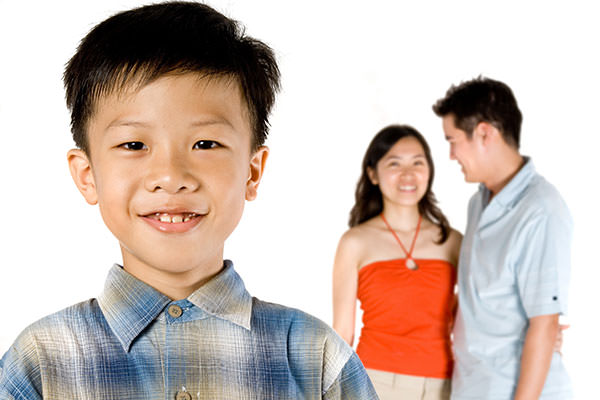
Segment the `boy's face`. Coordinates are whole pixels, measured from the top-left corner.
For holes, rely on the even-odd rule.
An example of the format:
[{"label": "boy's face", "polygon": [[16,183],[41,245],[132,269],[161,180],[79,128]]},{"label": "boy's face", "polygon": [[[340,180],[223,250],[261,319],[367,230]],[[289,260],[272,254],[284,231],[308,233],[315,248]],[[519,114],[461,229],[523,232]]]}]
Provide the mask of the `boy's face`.
[{"label": "boy's face", "polygon": [[206,78],[191,73],[181,75],[165,76],[141,88],[107,96],[99,101],[87,129],[90,157],[79,150],[69,151],[69,162],[73,178],[89,204],[98,204],[105,223],[120,242],[125,268],[146,282],[163,279],[167,276],[185,276],[187,280],[202,279],[221,269],[224,242],[240,220],[245,201],[254,199],[268,152],[265,146],[251,153],[251,124],[236,81],[216,77]]}]

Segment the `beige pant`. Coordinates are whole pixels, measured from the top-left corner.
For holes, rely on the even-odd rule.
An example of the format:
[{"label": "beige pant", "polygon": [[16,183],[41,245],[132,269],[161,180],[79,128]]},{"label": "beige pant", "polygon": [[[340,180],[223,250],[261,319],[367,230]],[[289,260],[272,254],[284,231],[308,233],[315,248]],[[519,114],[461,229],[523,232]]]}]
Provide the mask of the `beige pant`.
[{"label": "beige pant", "polygon": [[366,369],[367,372],[373,384],[377,394],[380,400],[394,400],[398,399],[405,400],[448,400],[450,397],[450,379],[444,379],[420,377],[400,374],[370,369]]}]

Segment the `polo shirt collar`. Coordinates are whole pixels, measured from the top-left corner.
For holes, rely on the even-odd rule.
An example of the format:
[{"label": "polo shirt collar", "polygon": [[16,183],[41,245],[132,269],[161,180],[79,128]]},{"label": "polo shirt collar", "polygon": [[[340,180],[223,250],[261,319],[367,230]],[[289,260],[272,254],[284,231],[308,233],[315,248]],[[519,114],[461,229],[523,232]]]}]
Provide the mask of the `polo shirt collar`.
[{"label": "polo shirt collar", "polygon": [[[521,196],[532,180],[537,175],[533,162],[530,157],[524,156],[525,163],[513,178],[509,182],[491,201],[502,207],[508,209],[513,207],[517,203]],[[480,191],[482,191],[484,200],[486,203],[490,195],[490,191],[482,184],[480,184]]]},{"label": "polo shirt collar", "polygon": [[[98,298],[100,308],[109,326],[121,344],[124,350],[128,352],[132,343],[143,330],[155,320],[172,300],[167,296],[131,275],[120,266],[116,264],[110,270],[106,281],[104,290]],[[213,278],[190,295],[188,299],[191,303],[210,314],[246,328],[250,330],[250,324],[252,305],[252,298],[246,290],[242,280],[235,271],[231,261],[225,259],[223,269]]]}]

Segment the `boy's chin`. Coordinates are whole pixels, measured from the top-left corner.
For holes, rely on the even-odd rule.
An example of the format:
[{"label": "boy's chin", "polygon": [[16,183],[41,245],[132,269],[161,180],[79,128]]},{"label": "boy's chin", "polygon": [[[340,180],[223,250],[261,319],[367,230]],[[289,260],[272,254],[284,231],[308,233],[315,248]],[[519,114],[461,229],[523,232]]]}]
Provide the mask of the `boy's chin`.
[{"label": "boy's chin", "polygon": [[161,252],[157,254],[150,254],[146,257],[142,258],[129,254],[123,254],[123,261],[125,270],[135,270],[137,276],[143,280],[145,276],[159,275],[175,277],[180,276],[183,280],[187,277],[196,279],[216,273],[222,268],[223,262],[222,255],[215,255],[212,257],[198,257],[198,251],[188,256],[184,254],[167,254]]}]

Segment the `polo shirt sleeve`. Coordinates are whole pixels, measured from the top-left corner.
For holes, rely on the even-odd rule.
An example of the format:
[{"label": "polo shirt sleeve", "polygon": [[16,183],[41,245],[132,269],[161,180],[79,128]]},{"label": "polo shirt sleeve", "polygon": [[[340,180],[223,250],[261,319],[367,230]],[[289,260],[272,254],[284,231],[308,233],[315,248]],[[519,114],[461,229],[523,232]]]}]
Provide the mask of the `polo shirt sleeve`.
[{"label": "polo shirt sleeve", "polygon": [[528,318],[542,315],[557,314],[567,314],[567,293],[569,278],[571,251],[572,222],[569,214],[560,212],[537,213],[525,227],[520,242],[523,248],[516,262],[517,283],[522,305]]}]

